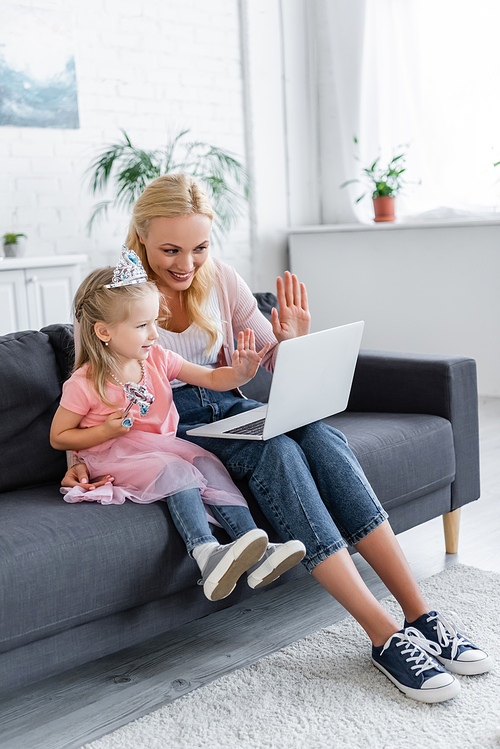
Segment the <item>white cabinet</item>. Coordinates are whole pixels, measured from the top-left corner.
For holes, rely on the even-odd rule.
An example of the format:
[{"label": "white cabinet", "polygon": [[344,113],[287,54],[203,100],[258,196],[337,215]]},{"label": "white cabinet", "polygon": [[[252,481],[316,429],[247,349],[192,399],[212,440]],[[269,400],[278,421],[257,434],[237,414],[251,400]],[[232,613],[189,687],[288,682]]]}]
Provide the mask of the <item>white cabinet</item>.
[{"label": "white cabinet", "polygon": [[0,273],[0,335],[15,331],[29,328],[29,321],[26,290],[25,275],[23,270],[2,270]]},{"label": "white cabinet", "polygon": [[82,277],[81,266],[86,264],[88,258],[84,255],[14,258],[7,258],[0,260],[0,335],[20,330],[31,329],[37,330],[49,324],[60,322],[70,322],[72,318],[71,312],[72,300]]}]

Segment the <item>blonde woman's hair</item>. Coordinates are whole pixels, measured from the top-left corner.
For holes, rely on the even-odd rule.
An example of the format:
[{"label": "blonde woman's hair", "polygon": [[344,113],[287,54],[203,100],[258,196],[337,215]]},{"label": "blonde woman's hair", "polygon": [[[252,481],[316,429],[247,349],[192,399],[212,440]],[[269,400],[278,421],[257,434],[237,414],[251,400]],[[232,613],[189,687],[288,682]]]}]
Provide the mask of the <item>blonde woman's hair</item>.
[{"label": "blonde woman's hair", "polygon": [[114,267],[105,267],[93,271],[86,277],[77,290],[74,301],[75,316],[80,326],[80,342],[81,346],[78,358],[74,366],[73,373],[88,362],[87,377],[92,383],[98,395],[105,404],[112,407],[117,405],[110,402],[106,396],[106,384],[109,373],[116,367],[117,362],[114,354],[97,335],[94,327],[97,322],[102,322],[108,326],[113,326],[125,321],[130,316],[134,303],[152,294],[161,297],[155,283],[148,282],[109,289],[104,286],[112,282]]},{"label": "blonde woman's hair", "polygon": [[[139,238],[148,236],[151,220],[158,217],[173,218],[194,214],[201,214],[212,220],[214,215],[213,209],[205,191],[193,177],[183,174],[168,174],[154,180],[145,189],[134,205],[133,214],[125,244],[130,249],[134,250],[140,258],[150,280],[160,281],[149,265],[145,246]],[[217,325],[208,312],[209,295],[215,279],[215,266],[209,257],[196,273],[189,288],[183,292],[186,310],[190,321],[195,323],[209,335],[209,341],[206,351],[211,350],[217,340],[218,330]],[[168,312],[166,316],[160,315],[159,326],[168,329]]]}]

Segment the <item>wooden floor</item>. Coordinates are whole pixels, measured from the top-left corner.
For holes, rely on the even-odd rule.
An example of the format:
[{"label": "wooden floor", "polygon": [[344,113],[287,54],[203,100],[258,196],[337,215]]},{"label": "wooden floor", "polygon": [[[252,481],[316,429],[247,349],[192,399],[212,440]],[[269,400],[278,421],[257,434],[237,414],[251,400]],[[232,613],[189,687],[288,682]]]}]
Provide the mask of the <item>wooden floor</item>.
[{"label": "wooden floor", "polygon": [[[232,670],[248,665],[268,654],[321,628],[344,618],[345,612],[312,578],[308,577],[211,616],[114,656],[108,657],[21,691],[0,704],[0,749],[76,749]],[[480,421],[482,498],[462,509],[459,554],[452,556],[445,554],[441,519],[437,519],[404,533],[398,537],[417,579],[424,579],[457,562],[500,573],[500,399],[482,399],[480,403]],[[385,596],[388,592],[358,554],[353,558],[367,584],[378,598]]]}]

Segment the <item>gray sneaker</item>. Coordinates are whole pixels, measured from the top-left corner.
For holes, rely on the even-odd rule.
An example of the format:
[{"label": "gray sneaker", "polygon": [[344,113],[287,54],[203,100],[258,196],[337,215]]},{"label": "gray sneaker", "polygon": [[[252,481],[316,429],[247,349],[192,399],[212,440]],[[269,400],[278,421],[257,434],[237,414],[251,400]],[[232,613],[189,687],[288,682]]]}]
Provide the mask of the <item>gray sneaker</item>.
[{"label": "gray sneaker", "polygon": [[204,595],[211,601],[219,600],[229,596],[234,589],[239,578],[263,556],[268,544],[268,537],[264,530],[254,529],[232,543],[215,547],[202,570],[202,579],[199,583],[203,585]]},{"label": "gray sneaker", "polygon": [[282,574],[295,566],[304,558],[306,551],[304,544],[298,540],[292,540],[285,543],[269,543],[265,552],[262,558],[254,567],[249,570],[248,577],[248,583],[251,588],[256,589],[263,587],[278,579]]}]

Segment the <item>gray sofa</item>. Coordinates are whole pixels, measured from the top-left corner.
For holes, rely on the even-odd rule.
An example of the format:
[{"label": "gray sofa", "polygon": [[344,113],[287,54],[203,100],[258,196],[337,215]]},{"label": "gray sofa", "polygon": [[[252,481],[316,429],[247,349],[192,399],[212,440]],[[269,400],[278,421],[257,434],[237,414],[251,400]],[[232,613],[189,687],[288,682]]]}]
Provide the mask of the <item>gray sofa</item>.
[{"label": "gray sofa", "polygon": [[[0,337],[0,389],[1,395],[0,450],[0,692],[4,693],[111,653],[228,606],[246,597],[258,594],[241,581],[230,597],[217,603],[208,602],[197,584],[198,568],[188,556],[163,503],[141,506],[128,502],[121,506],[64,503],[58,486],[65,469],[65,455],[49,447],[49,427],[73,358],[71,325],[53,325],[38,331],[24,331]],[[396,533],[441,515],[457,520],[455,510],[479,497],[477,400],[475,362],[468,358],[431,357],[361,352],[347,412],[326,420],[343,431],[387,511]],[[270,380],[264,371],[245,388],[248,395],[264,397]],[[250,495],[249,502],[257,523],[277,539]],[[275,299],[270,295],[257,295],[262,309],[268,312]],[[301,565],[284,576],[275,585],[305,573]]]}]

